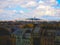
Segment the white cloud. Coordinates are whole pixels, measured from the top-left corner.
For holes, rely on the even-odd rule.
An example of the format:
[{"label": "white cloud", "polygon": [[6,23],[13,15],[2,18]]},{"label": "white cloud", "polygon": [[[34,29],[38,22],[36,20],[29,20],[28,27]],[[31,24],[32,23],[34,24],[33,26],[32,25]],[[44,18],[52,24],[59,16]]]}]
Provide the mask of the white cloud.
[{"label": "white cloud", "polygon": [[[20,15],[20,12],[22,16],[25,15],[28,17],[30,16],[31,17],[35,17],[33,16],[38,17],[40,17],[46,15],[51,16],[55,16],[60,17],[60,7],[59,9],[53,8],[53,6],[58,4],[56,0],[41,0],[38,2],[35,1],[37,0],[1,0],[0,3],[0,15],[3,15],[9,17],[16,17],[17,16],[16,13],[17,12],[19,11],[15,10],[5,10],[5,8],[10,8],[18,6],[28,9],[31,9],[33,11],[26,13],[21,9],[22,10],[20,10],[18,15]],[[32,8],[35,7],[34,9]],[[14,15],[16,16],[13,16]]]},{"label": "white cloud", "polygon": [[0,13],[3,13],[5,11],[2,9],[0,9]]},{"label": "white cloud", "polygon": [[24,14],[24,11],[20,10],[19,12],[22,14]]},{"label": "white cloud", "polygon": [[35,9],[45,9],[46,7],[47,6],[41,5],[40,5]]},{"label": "white cloud", "polygon": [[36,6],[37,3],[33,1],[28,2],[26,5],[29,6]]},{"label": "white cloud", "polygon": [[11,16],[15,14],[16,12],[16,10],[6,10],[0,9],[0,15]]},{"label": "white cloud", "polygon": [[56,0],[42,0],[48,4],[52,5],[56,5],[57,4]]},{"label": "white cloud", "polygon": [[21,4],[21,7],[27,7],[25,8],[32,7],[33,7],[37,5],[37,2],[33,1],[31,1]]},{"label": "white cloud", "polygon": [[39,4],[36,8],[36,9],[29,13],[32,15],[36,17],[40,17],[46,15],[51,16],[55,16],[55,12],[57,11],[54,10],[56,9],[51,6],[47,5]]},{"label": "white cloud", "polygon": [[41,1],[37,2],[40,4],[44,4],[44,1],[39,0]]},{"label": "white cloud", "polygon": [[60,17],[60,8],[58,9],[56,9],[55,15],[56,17]]}]

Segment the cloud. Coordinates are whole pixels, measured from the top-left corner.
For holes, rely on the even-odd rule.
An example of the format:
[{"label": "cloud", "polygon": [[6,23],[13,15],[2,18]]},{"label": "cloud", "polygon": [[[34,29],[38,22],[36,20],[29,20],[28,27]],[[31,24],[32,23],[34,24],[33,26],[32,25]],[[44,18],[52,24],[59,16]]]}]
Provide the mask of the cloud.
[{"label": "cloud", "polygon": [[19,12],[22,14],[26,13],[25,12],[21,10]]},{"label": "cloud", "polygon": [[[47,15],[50,16],[56,16],[57,12],[55,8],[51,5],[48,4],[44,1],[39,1],[38,5],[37,6],[34,10],[27,14],[27,15],[32,14],[29,16],[33,15],[33,17],[36,16],[34,17],[39,17]],[[54,3],[53,2],[53,4],[54,4]]]},{"label": "cloud", "polygon": [[56,5],[57,3],[57,1],[55,0],[43,0],[44,2],[50,5]]},{"label": "cloud", "polygon": [[60,17],[60,8],[56,9],[55,15],[56,17]]},{"label": "cloud", "polygon": [[[51,16],[55,15],[54,12],[55,14],[55,9],[53,7],[44,5],[39,5],[36,10],[37,10],[39,11],[40,15],[53,15]],[[38,11],[36,11],[36,12],[37,12]]]},{"label": "cloud", "polygon": [[28,2],[24,4],[20,5],[23,7],[33,7],[37,5],[38,4],[34,1],[29,1],[31,2]]},{"label": "cloud", "polygon": [[[60,17],[60,8],[58,9],[53,6],[59,5],[57,4],[59,3],[55,0],[38,0],[40,1],[34,0],[0,0],[0,15],[2,15],[0,18],[3,17],[1,18],[5,18],[7,15],[7,19],[8,17],[13,18],[16,19],[14,18],[24,17],[22,16],[27,17],[34,17],[35,15],[35,17],[48,16],[52,16],[57,17],[55,16]],[[21,9],[18,11],[17,9],[15,10],[16,9],[10,10],[5,10],[9,8],[10,9],[14,8],[14,7],[18,6],[24,8],[25,8],[25,10]],[[26,9],[28,9],[32,10],[28,12]],[[24,11],[26,10],[27,12]]]}]

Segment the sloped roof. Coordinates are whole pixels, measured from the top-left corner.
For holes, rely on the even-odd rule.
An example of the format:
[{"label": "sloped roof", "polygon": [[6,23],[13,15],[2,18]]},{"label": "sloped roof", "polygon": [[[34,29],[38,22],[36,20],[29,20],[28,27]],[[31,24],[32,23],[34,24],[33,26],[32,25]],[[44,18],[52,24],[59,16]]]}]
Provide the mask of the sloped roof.
[{"label": "sloped roof", "polygon": [[18,36],[22,34],[23,30],[22,32],[22,29],[20,29],[15,31],[14,30],[13,34],[18,35]]},{"label": "sloped roof", "polygon": [[[29,28],[25,29],[20,29],[13,32],[13,34],[19,36],[24,34],[28,29]],[[29,30],[31,30],[30,28]]]}]

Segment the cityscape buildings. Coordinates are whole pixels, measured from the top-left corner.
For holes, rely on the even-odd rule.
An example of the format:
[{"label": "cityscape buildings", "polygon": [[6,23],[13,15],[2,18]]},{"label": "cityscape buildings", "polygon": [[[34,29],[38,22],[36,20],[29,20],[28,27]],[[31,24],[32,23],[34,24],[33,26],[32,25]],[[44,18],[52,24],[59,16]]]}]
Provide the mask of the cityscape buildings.
[{"label": "cityscape buildings", "polygon": [[[16,22],[12,21],[6,21],[2,22],[1,20],[0,25],[0,44],[2,45],[60,45],[60,22],[54,21],[41,21],[37,20],[33,19],[35,20],[30,21],[32,20],[28,21],[14,21]],[[3,43],[4,43],[5,44],[3,44]]]}]

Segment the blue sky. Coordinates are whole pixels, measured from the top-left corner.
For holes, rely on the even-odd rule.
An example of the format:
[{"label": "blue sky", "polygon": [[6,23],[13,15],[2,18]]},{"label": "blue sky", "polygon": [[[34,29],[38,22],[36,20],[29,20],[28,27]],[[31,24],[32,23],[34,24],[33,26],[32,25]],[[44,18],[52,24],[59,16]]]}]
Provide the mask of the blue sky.
[{"label": "blue sky", "polygon": [[19,20],[21,18],[27,18],[36,17],[48,20],[60,20],[60,0],[0,0],[0,13],[1,17],[0,15],[0,20],[14,20],[18,19]]},{"label": "blue sky", "polygon": [[60,4],[60,0],[57,0],[59,4]]}]

